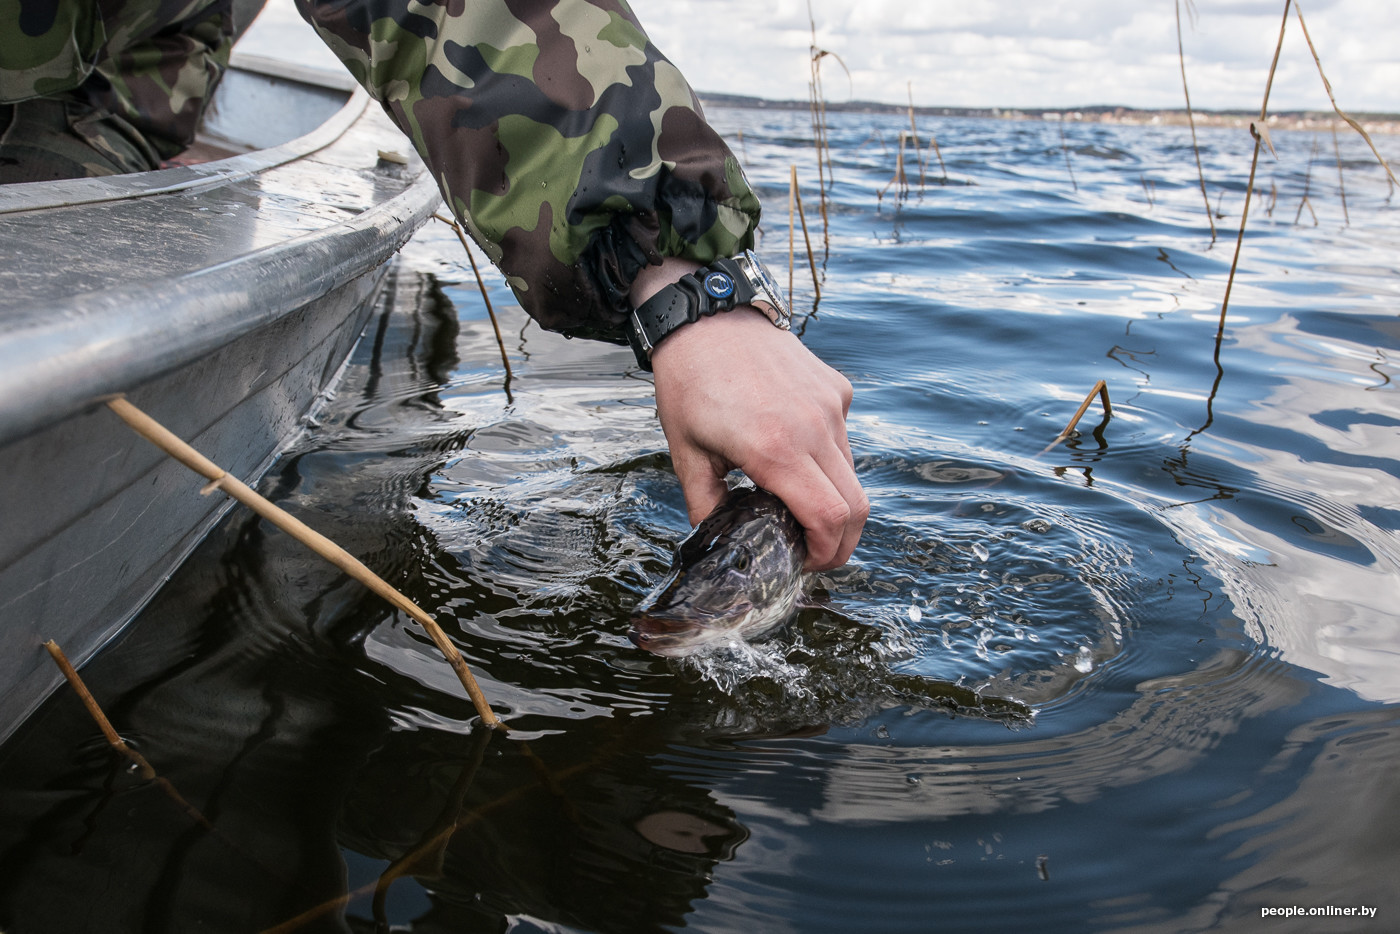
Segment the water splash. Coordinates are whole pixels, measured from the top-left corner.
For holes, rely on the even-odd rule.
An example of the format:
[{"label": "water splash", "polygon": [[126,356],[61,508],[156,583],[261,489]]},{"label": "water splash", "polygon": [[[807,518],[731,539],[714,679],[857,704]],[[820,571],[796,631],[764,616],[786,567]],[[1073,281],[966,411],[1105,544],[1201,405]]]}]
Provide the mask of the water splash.
[{"label": "water splash", "polygon": [[757,644],[736,642],[671,662],[696,691],[699,699],[713,708],[715,725],[767,733],[792,724],[852,724],[895,705],[1004,722],[1009,726],[1029,725],[1035,717],[1031,707],[1015,699],[985,693],[969,683],[931,678],[903,667],[918,656],[922,643],[913,629],[901,625],[867,626],[825,609],[806,611],[782,636]]}]

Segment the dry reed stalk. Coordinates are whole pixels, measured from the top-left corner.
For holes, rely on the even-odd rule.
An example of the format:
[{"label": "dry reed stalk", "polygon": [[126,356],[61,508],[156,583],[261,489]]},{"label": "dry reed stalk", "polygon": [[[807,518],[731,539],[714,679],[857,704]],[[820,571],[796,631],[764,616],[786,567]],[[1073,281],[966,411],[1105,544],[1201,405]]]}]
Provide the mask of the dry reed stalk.
[{"label": "dry reed stalk", "polygon": [[940,182],[941,185],[946,185],[949,179],[945,163],[936,139],[936,135],[931,130],[930,147],[934,153],[939,163],[941,175]]},{"label": "dry reed stalk", "polygon": [[[1285,7],[1281,23],[1278,40],[1269,71],[1259,117],[1257,123],[1251,123],[1250,130],[1255,142],[1239,230],[1222,304],[1217,331],[1215,352],[1217,363],[1230,296],[1238,265],[1250,204],[1253,193],[1261,142],[1267,139],[1267,105],[1284,38],[1289,10],[1292,0],[1285,0]],[[1264,127],[1262,131],[1257,128]]]},{"label": "dry reed stalk", "polygon": [[1112,408],[1105,380],[1099,380],[1088,393],[1064,429],[1056,437],[1041,453],[1046,453],[1071,435],[1097,395],[1099,399],[1106,419],[1112,416]]},{"label": "dry reed stalk", "polygon": [[898,184],[897,197],[902,200],[908,193],[910,188],[904,166],[904,154],[907,136],[902,130],[899,135],[899,145],[897,150],[895,171],[890,181],[877,195],[877,204],[882,203],[883,198],[892,186]]},{"label": "dry reed stalk", "polygon": [[827,134],[825,103],[820,81],[820,59],[825,53],[812,46],[812,120],[818,172],[819,203],[824,232],[829,232],[827,196],[828,188],[832,181],[830,150]]},{"label": "dry reed stalk", "polygon": [[[1140,174],[1140,180],[1150,207],[1155,207],[1155,182],[1149,182],[1144,175]],[[1209,212],[1209,205],[1207,201],[1207,208]]]},{"label": "dry reed stalk", "polygon": [[822,193],[823,207],[825,203],[825,194],[828,183],[827,171],[830,162],[825,115],[825,104],[820,75],[820,59],[827,53],[813,45],[810,49],[811,60],[809,85],[811,117],[819,180],[819,189]]},{"label": "dry reed stalk", "polygon": [[914,149],[919,167],[919,188],[921,195],[925,188],[926,167],[921,149],[915,119],[915,114],[912,99],[912,81],[907,81],[907,87],[909,102],[908,112]]},{"label": "dry reed stalk", "polygon": [[[521,743],[519,748],[536,768],[540,780],[533,784],[522,783],[513,786],[495,799],[464,813],[459,811],[455,820],[421,840],[418,846],[395,865],[405,864],[410,872],[429,854],[446,847],[457,831],[477,823],[493,813],[515,803],[537,788],[544,787],[558,797],[563,797],[562,782],[594,767],[602,756],[601,751],[592,758],[550,773],[545,766],[529,749],[528,744]],[[304,911],[289,920],[264,930],[261,934],[290,934],[345,907],[356,899],[376,893],[385,882],[382,878],[341,894]],[[567,800],[560,803],[568,813],[574,810]]]},{"label": "dry reed stalk", "polygon": [[62,649],[51,639],[42,644],[55,662],[110,746],[137,766],[143,779],[156,783],[169,798],[195,822],[207,830],[215,831],[214,826],[201,812],[180,795],[171,783],[159,775],[146,759],[122,740]]},{"label": "dry reed stalk", "polygon": [[1342,158],[1340,152],[1336,125],[1333,121],[1331,128],[1339,185],[1340,198],[1344,213],[1345,224],[1349,227],[1349,213],[1347,204],[1343,172]]},{"label": "dry reed stalk", "polygon": [[432,617],[342,548],[272,503],[212,462],[122,396],[107,401],[108,407],[135,431],[183,465],[212,481],[200,492],[207,493],[219,489],[290,535],[416,621],[424,628],[457,675],[482,720],[487,726],[504,732],[506,728],[491,709],[459,651]]},{"label": "dry reed stalk", "polygon": [[[791,188],[792,198],[795,203],[797,216],[800,221],[815,294],[813,307],[814,311],[821,298],[821,289],[815,261],[800,195],[796,166],[791,164]],[[792,220],[790,207],[789,229],[790,233],[790,280],[788,296],[791,303],[793,293],[792,282]]]},{"label": "dry reed stalk", "polygon": [[1396,178],[1390,166],[1377,150],[1370,136],[1360,124],[1343,111],[1337,104],[1334,92],[1326,76],[1302,15],[1301,7],[1295,4],[1294,9],[1308,46],[1314,60],[1328,96],[1337,114],[1362,136],[1379,162],[1385,170],[1392,189],[1397,183]]},{"label": "dry reed stalk", "polygon": [[[1181,0],[1176,1],[1176,19],[1180,68],[1187,111],[1200,187],[1211,233],[1212,245],[1217,240],[1217,234],[1206,189],[1197,138],[1192,105],[1190,99],[1184,62],[1184,53],[1181,24]],[[1194,21],[1194,10],[1191,0],[1187,0],[1188,12]]]},{"label": "dry reed stalk", "polygon": [[809,81],[811,116],[817,161],[821,213],[825,229],[827,216],[826,197],[830,162],[824,94],[821,82],[821,61],[828,53],[818,47],[814,16],[810,0],[808,0],[809,24],[811,32],[811,42],[809,46]]},{"label": "dry reed stalk", "polygon": [[[1310,200],[1305,197],[1300,204],[1298,215],[1300,216],[1303,207],[1307,208],[1314,222],[1314,226],[1318,226],[1318,218],[1310,202]],[[1295,217],[1295,226],[1299,219]]]},{"label": "dry reed stalk", "polygon": [[788,251],[789,255],[789,281],[787,294],[790,302],[793,294],[794,284],[795,249],[795,212],[797,181],[795,165],[791,165],[791,173],[789,195]]},{"label": "dry reed stalk", "polygon": [[471,754],[448,795],[447,803],[434,824],[420,840],[418,844],[393,862],[380,876],[376,883],[372,903],[372,914],[383,930],[389,930],[386,914],[387,893],[394,881],[406,875],[434,878],[442,878],[447,846],[455,834],[464,806],[465,798],[481,765],[491,734],[489,730],[478,730],[473,733]]},{"label": "dry reed stalk", "polygon": [[1064,156],[1068,172],[1071,179],[1074,190],[1078,190],[1070,159],[1065,133],[1063,127],[1063,117],[1059,125],[1062,148],[1062,152]]},{"label": "dry reed stalk", "polygon": [[811,35],[809,64],[810,70],[811,115],[818,166],[820,209],[823,225],[824,261],[830,252],[829,216],[827,192],[834,183],[834,170],[831,157],[827,120],[826,105],[821,76],[821,62],[828,56],[832,57],[846,73],[849,81],[853,82],[849,70],[840,56],[835,53],[818,47],[814,16],[810,0],[807,2]]},{"label": "dry reed stalk", "polygon": [[936,132],[930,130],[930,138],[929,147],[933,152],[938,161],[941,173],[940,184],[945,186],[949,180],[945,162],[941,154],[941,150],[936,139]]},{"label": "dry reed stalk", "polygon": [[508,396],[512,372],[501,331],[485,286],[462,227],[458,222],[435,213],[434,218],[448,225],[453,229],[462,245],[467,256],[486,308],[499,348],[505,372],[505,388]]},{"label": "dry reed stalk", "polygon": [[901,132],[897,154],[895,175],[900,185],[900,191],[901,197],[908,194],[911,189],[905,167],[905,153],[908,137]]},{"label": "dry reed stalk", "polygon": [[59,646],[51,639],[42,644],[53,659],[110,746],[138,767],[144,780],[153,780],[157,774],[154,769],[140,753],[130,748],[120,737],[83,681]]},{"label": "dry reed stalk", "polygon": [[1304,191],[1293,223],[1297,225],[1300,219],[1302,210],[1306,207],[1313,216],[1314,226],[1317,226],[1317,217],[1310,203],[1309,199],[1311,176],[1311,171],[1317,155],[1318,146],[1316,136],[1314,135],[1310,157],[1305,173],[1305,182]]}]

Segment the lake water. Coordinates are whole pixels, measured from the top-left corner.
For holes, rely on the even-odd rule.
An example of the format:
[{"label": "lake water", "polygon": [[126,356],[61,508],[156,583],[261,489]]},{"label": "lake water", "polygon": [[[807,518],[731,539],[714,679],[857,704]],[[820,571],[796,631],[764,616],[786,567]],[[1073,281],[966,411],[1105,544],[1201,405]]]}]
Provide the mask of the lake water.
[{"label": "lake water", "polygon": [[[527,322],[498,283],[492,286],[515,376],[507,386],[482,303],[453,233],[434,223],[405,250],[334,399],[260,485],[265,493],[339,542],[439,617],[513,732],[486,736],[447,666],[418,628],[243,511],[232,512],[129,631],[84,672],[118,728],[211,824],[204,828],[111,753],[65,689],[0,752],[0,926],[6,931],[883,931],[1385,931],[1400,923],[1400,781],[1400,482],[1399,221],[1385,178],[1358,137],[1341,136],[1345,218],[1331,135],[1276,132],[1277,160],[1265,154],[1223,339],[1215,336],[1253,145],[1245,130],[1201,131],[1207,186],[1222,234],[1212,246],[1186,129],[927,119],[944,157],[904,199],[887,192],[902,118],[834,114],[829,256],[824,256],[807,114],[719,109],[712,114],[767,199],[762,251],[785,267],[788,166],[797,164],[824,279],[818,307],[802,260],[794,276],[804,341],[854,382],[851,441],[873,513],[854,562],[815,581],[817,603],[767,642],[700,662],[653,659],[625,640],[628,611],[663,571],[686,522],[645,377],[625,349],[560,339]],[[1262,908],[1375,907],[1379,918],[1260,919]],[[1108,384],[1113,417],[1092,406],[1074,437],[1052,444],[1097,379]]]}]

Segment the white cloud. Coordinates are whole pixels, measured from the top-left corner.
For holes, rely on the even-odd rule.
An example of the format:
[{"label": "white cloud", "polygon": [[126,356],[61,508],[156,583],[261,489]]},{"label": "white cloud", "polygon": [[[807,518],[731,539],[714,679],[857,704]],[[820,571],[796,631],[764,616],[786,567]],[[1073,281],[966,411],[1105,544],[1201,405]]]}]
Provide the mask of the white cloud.
[{"label": "white cloud", "polygon": [[[1057,107],[1110,103],[1144,107],[1180,107],[1182,99],[1173,1],[1126,3],[1118,0],[925,0],[811,0],[819,47],[835,52],[851,71],[851,81],[833,61],[823,71],[828,97],[902,102],[912,80],[917,104],[956,106]],[[656,42],[698,89],[786,99],[806,99],[811,35],[806,2],[790,0],[761,5],[742,0],[633,0],[632,6]],[[1256,109],[1261,99],[1284,5],[1278,0],[1198,1],[1195,25],[1183,15],[1185,50],[1193,104],[1206,109]],[[1400,67],[1392,50],[1400,45],[1400,5],[1391,0],[1309,0],[1303,12],[1341,106],[1355,110],[1400,111]],[[1326,109],[1329,105],[1296,18],[1291,16],[1270,103],[1273,109]]]},{"label": "white cloud", "polygon": [[[1173,0],[1035,0],[811,0],[819,47],[835,52],[851,74],[830,58],[822,68],[828,100],[859,99],[903,103],[911,81],[916,103],[933,106],[1064,107],[1108,104],[1179,109],[1182,98]],[[632,6],[654,40],[698,90],[806,100],[811,29],[806,0],[632,0]],[[1281,0],[1197,0],[1195,25],[1183,14],[1185,54],[1193,104],[1202,109],[1258,109],[1284,8]],[[1306,0],[1303,13],[1341,106],[1349,111],[1400,111],[1400,3],[1394,0]],[[1296,18],[1291,15],[1271,97],[1271,109],[1328,109],[1329,104]],[[262,17],[298,49],[320,45],[287,4],[270,2]]]}]

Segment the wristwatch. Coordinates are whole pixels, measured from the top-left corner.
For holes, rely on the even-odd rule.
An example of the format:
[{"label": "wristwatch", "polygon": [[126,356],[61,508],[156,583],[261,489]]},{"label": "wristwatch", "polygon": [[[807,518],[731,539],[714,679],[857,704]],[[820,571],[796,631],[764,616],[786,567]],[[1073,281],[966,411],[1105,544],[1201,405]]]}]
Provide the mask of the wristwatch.
[{"label": "wristwatch", "polygon": [[789,331],[791,315],[782,293],[768,270],[753,251],[747,250],[732,258],[721,258],[665,287],[632,311],[629,319],[628,336],[640,368],[651,371],[650,357],[655,346],[665,337],[683,325],[742,304],[750,304],[766,316],[778,328]]}]

